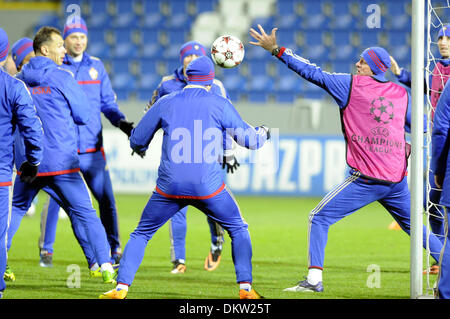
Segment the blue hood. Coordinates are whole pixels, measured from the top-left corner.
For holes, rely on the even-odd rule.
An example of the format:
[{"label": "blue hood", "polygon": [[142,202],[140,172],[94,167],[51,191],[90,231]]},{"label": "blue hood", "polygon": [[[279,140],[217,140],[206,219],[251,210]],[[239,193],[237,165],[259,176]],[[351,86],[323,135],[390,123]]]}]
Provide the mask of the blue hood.
[{"label": "blue hood", "polygon": [[46,57],[38,56],[39,57],[34,57],[30,59],[29,63],[23,66],[22,71],[16,76],[20,79],[24,81],[27,85],[31,87],[38,86],[46,79],[48,74],[53,70],[58,67],[51,59]]}]

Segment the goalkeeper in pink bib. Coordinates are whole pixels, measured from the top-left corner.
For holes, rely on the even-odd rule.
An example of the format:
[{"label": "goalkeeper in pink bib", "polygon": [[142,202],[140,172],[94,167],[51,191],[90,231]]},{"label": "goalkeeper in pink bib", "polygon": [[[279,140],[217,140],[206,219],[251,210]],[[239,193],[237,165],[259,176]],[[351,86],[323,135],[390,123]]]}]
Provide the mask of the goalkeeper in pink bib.
[{"label": "goalkeeper in pink bib", "polygon": [[[410,148],[405,139],[405,131],[410,131],[410,97],[406,89],[385,79],[385,73],[391,66],[390,57],[384,48],[371,47],[363,51],[356,65],[357,74],[329,73],[307,60],[295,54],[289,49],[277,45],[275,28],[268,35],[259,24],[259,32],[250,28],[250,35],[257,40],[249,43],[267,50],[306,80],[317,85],[325,90],[334,98],[340,109],[342,128],[346,143],[347,162],[350,168],[348,177],[328,193],[312,211],[309,216],[308,249],[308,276],[293,287],[284,290],[298,292],[308,291],[323,292],[322,274],[324,266],[325,248],[330,226],[376,200],[381,203],[406,233],[410,234],[410,194],[407,182],[407,160]],[[442,246],[441,242],[431,233],[429,245],[432,252],[439,252]],[[438,260],[440,254],[432,253],[433,258]],[[424,226],[424,248],[426,243],[426,230]]]}]

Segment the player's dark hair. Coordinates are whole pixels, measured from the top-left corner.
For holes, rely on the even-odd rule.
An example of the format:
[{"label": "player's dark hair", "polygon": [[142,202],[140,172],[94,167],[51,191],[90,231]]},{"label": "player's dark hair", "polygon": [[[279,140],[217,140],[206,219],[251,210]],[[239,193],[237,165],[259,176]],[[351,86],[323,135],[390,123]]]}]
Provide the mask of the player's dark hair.
[{"label": "player's dark hair", "polygon": [[40,52],[41,47],[47,42],[51,40],[52,33],[53,34],[61,35],[61,32],[57,29],[53,27],[45,26],[39,29],[34,38],[33,43],[33,49],[35,53],[35,54],[39,52]]}]

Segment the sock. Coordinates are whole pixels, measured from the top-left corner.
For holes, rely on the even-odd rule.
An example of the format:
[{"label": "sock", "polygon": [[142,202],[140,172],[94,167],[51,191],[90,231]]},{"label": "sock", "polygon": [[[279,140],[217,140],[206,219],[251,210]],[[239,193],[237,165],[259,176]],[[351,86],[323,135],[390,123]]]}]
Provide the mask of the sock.
[{"label": "sock", "polygon": [[124,290],[128,291],[128,285],[119,283],[116,287],[116,290]]},{"label": "sock", "polygon": [[101,272],[105,271],[114,272],[114,270],[111,263],[105,263],[101,265]]},{"label": "sock", "polygon": [[96,264],[93,264],[90,268],[91,271],[96,271],[99,267],[98,263],[94,263]]},{"label": "sock", "polygon": [[317,268],[310,268],[308,274],[307,279],[310,284],[315,285],[322,281],[322,270]]},{"label": "sock", "polygon": [[240,285],[240,289],[242,289],[248,291],[248,292],[251,291],[252,287],[251,289],[251,284],[247,282],[243,282],[238,285]]}]

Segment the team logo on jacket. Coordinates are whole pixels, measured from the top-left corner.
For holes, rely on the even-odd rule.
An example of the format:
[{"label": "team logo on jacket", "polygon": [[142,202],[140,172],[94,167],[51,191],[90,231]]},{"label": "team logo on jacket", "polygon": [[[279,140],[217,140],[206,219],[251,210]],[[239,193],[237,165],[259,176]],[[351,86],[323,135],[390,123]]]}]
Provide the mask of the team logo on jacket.
[{"label": "team logo on jacket", "polygon": [[95,68],[91,67],[90,71],[89,69],[89,74],[92,80],[96,80],[98,76],[98,72]]},{"label": "team logo on jacket", "polygon": [[370,106],[370,113],[375,121],[381,124],[389,124],[394,118],[394,106],[392,102],[388,100],[387,101],[385,97],[378,97],[380,98],[373,99]]}]

